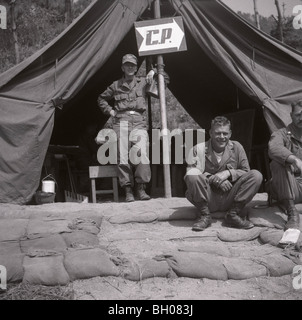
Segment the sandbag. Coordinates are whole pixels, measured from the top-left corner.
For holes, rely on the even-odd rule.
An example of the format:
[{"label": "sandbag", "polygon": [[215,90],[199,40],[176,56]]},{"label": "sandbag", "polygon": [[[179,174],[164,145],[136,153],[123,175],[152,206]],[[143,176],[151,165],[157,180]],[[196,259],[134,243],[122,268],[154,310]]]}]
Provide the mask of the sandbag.
[{"label": "sandbag", "polygon": [[225,228],[223,229],[218,231],[218,238],[222,241],[230,242],[247,241],[253,240],[259,237],[260,233],[264,230],[261,228],[253,228],[248,230],[231,228]]},{"label": "sandbag", "polygon": [[100,216],[93,215],[91,216],[86,217],[90,220],[94,221],[95,225],[100,228],[103,220],[103,218],[104,217]]},{"label": "sandbag", "polygon": [[119,276],[119,270],[115,265],[110,259],[108,253],[98,248],[82,248],[80,249],[68,249],[65,255],[64,265],[69,275],[72,280],[90,278],[98,276],[103,276],[101,277],[110,276]]},{"label": "sandbag", "polygon": [[228,277],[228,279],[238,280],[242,280],[257,277],[263,276],[267,275],[267,271],[266,267],[249,259],[231,258],[224,258],[223,260],[223,264],[226,269]]},{"label": "sandbag", "polygon": [[154,212],[141,212],[139,213],[130,213],[114,215],[110,217],[109,217],[108,221],[113,224],[121,224],[137,222],[138,223],[148,223],[153,222],[157,220],[157,214]]},{"label": "sandbag", "polygon": [[178,248],[179,251],[192,252],[196,252],[212,254],[221,256],[230,257],[232,256],[232,254],[228,247],[225,244],[218,241],[204,241],[202,242],[192,242],[179,245]]},{"label": "sandbag", "polygon": [[276,206],[271,206],[273,207],[260,208],[248,207],[248,212],[249,220],[256,226],[274,228],[283,230],[286,222],[287,221],[287,217],[285,213],[278,207]]},{"label": "sandbag", "polygon": [[270,229],[261,232],[259,237],[260,241],[264,244],[270,244],[274,246],[278,246],[280,241],[282,237],[284,232],[283,230]]},{"label": "sandbag", "polygon": [[30,284],[52,286],[63,285],[67,285],[70,280],[69,276],[64,266],[63,262],[64,258],[63,254],[51,252],[42,252],[39,254],[34,255],[32,252],[30,257],[26,255],[23,262],[24,272],[23,282]]},{"label": "sandbag", "polygon": [[193,205],[186,207],[182,207],[178,209],[165,209],[157,211],[157,215],[158,221],[162,221],[179,220],[195,220],[197,216],[198,211]]},{"label": "sandbag", "polygon": [[26,234],[26,230],[29,220],[27,219],[1,219],[0,226],[0,242],[3,241],[7,241],[18,240]]},{"label": "sandbag", "polygon": [[141,261],[127,261],[126,268],[124,272],[124,277],[129,280],[136,281],[144,280],[148,278],[157,277],[170,278],[175,274],[171,268],[166,261],[157,261],[153,259],[145,259]]},{"label": "sandbag", "polygon": [[100,229],[97,224],[95,220],[87,218],[75,218],[77,219],[73,219],[71,223],[68,224],[69,229],[72,230],[80,230],[88,232],[96,235],[99,233]]},{"label": "sandbag", "polygon": [[[241,243],[232,243],[232,249],[231,247],[232,256],[237,258],[244,259],[253,259],[259,256],[263,256],[275,253],[279,254],[283,250],[280,248],[276,247],[269,244],[259,244],[254,243],[254,245],[250,246],[245,246],[245,245]],[[237,244],[237,246],[233,245]]]},{"label": "sandbag", "polygon": [[227,280],[228,278],[227,271],[223,265],[221,257],[209,254],[204,253],[202,254],[194,252],[184,253],[175,253],[171,255],[161,255],[154,258],[157,260],[166,260],[169,265],[177,275],[181,277],[198,278],[206,278],[216,280]]},{"label": "sandbag", "polygon": [[32,234],[24,237],[20,239],[20,243],[21,251],[24,253],[28,253],[33,250],[52,250],[58,252],[64,252],[67,248],[67,246],[63,238],[60,234]]},{"label": "sandbag", "polygon": [[75,230],[69,233],[62,233],[61,235],[65,241],[67,247],[70,248],[78,248],[86,246],[87,247],[95,247],[99,245],[99,241],[97,236],[88,232],[80,230]]},{"label": "sandbag", "polygon": [[1,242],[0,245],[0,265],[5,266],[7,274],[7,282],[15,282],[22,281],[24,273],[23,266],[23,261],[25,254],[21,254],[20,246],[18,241],[10,241],[6,242]]},{"label": "sandbag", "polygon": [[69,229],[68,225],[70,222],[69,220],[57,218],[48,218],[38,219],[34,218],[36,219],[30,219],[29,222],[27,229],[27,233],[28,235],[35,234],[52,234],[66,232],[71,232],[70,227]]},{"label": "sandbag", "polygon": [[266,267],[270,276],[276,277],[280,277],[284,275],[287,275],[292,274],[295,263],[283,255],[281,254],[273,253],[273,254],[255,258],[256,263],[260,263]]}]

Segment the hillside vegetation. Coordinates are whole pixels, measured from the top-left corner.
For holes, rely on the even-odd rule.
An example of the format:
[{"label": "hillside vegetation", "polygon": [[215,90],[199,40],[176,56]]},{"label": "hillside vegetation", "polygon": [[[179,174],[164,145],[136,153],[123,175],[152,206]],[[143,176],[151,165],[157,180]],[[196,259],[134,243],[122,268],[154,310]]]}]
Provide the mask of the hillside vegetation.
[{"label": "hillside vegetation", "polygon": [[[93,0],[80,0],[76,1],[70,0],[0,0],[0,4],[6,6],[8,11],[8,29],[4,30],[0,29],[0,41],[1,45],[0,58],[0,73],[4,72],[42,48],[62,32]],[[169,91],[167,91],[167,102],[168,124],[169,129],[179,128],[184,130],[186,128],[197,128],[199,127],[183,108]],[[302,31],[294,29],[292,25],[293,17],[284,17],[283,25],[284,27],[284,42],[289,45],[298,50],[302,50]],[[261,16],[260,21],[261,29],[274,37],[279,38],[277,23],[276,19],[272,16],[267,18]],[[153,127],[160,128],[160,115],[158,101],[155,100],[152,113]],[[238,12],[242,17],[251,23],[255,24],[254,15]]]}]

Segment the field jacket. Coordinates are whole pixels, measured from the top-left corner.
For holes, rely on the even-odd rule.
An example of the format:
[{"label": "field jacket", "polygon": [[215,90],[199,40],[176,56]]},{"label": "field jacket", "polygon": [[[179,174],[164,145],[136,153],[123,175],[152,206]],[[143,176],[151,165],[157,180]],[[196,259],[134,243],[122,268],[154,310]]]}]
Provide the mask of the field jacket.
[{"label": "field jacket", "polygon": [[[230,181],[233,182],[237,181],[242,175],[250,170],[250,168],[246,154],[243,147],[239,142],[230,140],[227,145],[224,152],[220,163],[218,163],[215,155],[212,148],[211,142],[210,140],[205,143],[203,147],[204,151],[204,159],[199,159],[196,163],[195,167],[196,167],[204,174],[209,178],[212,175],[225,170],[229,170],[231,174]],[[197,149],[202,150],[197,144],[193,150],[193,156],[197,156]],[[199,150],[199,158],[203,152],[200,151]],[[194,165],[189,166],[194,168]],[[199,167],[201,163],[202,167]]]},{"label": "field jacket", "polygon": [[302,160],[302,138],[300,138],[296,132],[294,125],[290,123],[286,128],[282,128],[272,133],[268,146],[268,152],[270,159],[274,160],[285,166],[287,158],[291,155],[295,155],[297,157]]},{"label": "field jacket", "polygon": [[[140,78],[135,76],[131,83],[127,83],[124,78],[124,77],[112,83],[103,93],[99,95],[98,100],[98,104],[101,110],[104,114],[109,115],[111,110],[114,109],[117,112],[130,111],[134,111],[142,113],[146,110],[146,91],[145,93],[146,82],[145,78]],[[114,100],[114,107],[112,108],[110,104],[108,103],[110,100]]]}]

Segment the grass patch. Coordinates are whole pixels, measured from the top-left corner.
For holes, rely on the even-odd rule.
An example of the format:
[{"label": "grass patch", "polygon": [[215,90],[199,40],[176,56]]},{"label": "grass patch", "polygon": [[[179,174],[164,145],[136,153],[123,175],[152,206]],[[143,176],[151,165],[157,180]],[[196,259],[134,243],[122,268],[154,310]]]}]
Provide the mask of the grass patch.
[{"label": "grass patch", "polygon": [[74,300],[74,290],[69,286],[61,287],[63,286],[57,286],[53,287],[40,285],[32,285],[21,283],[19,284],[14,284],[8,285],[7,290],[0,290],[0,300]]}]

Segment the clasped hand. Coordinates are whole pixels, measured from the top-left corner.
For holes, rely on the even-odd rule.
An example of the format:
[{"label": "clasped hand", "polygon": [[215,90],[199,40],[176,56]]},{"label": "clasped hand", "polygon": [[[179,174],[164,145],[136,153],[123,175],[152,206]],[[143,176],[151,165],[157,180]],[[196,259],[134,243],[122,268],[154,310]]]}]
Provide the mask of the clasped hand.
[{"label": "clasped hand", "polygon": [[209,178],[209,183],[214,185],[216,188],[220,189],[224,192],[227,192],[231,190],[232,188],[232,184],[228,179],[230,175],[230,173],[228,170],[224,170],[226,171],[219,172]]}]

